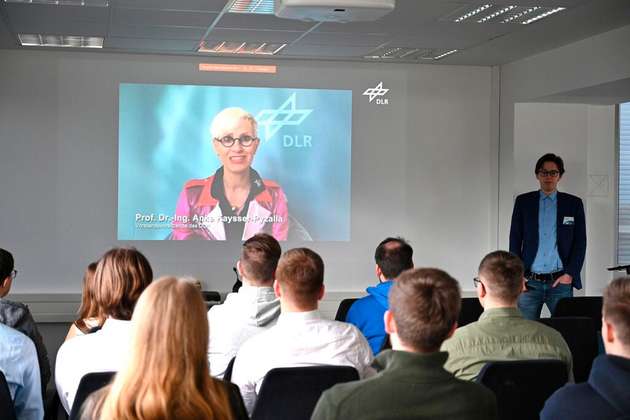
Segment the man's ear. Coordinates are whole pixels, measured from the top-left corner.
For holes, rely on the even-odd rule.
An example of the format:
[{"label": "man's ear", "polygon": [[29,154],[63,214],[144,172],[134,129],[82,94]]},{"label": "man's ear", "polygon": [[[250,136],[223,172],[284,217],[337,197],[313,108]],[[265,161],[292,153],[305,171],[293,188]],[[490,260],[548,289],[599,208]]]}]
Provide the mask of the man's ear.
[{"label": "man's ear", "polygon": [[274,280],[273,285],[273,287],[276,297],[280,298],[282,295],[281,287],[278,281],[276,280]]},{"label": "man's ear", "polygon": [[320,290],[318,294],[318,301],[322,300],[325,294],[325,286],[326,285],[322,284]]},{"label": "man's ear", "polygon": [[384,314],[384,324],[386,333],[389,334],[397,333],[397,326],[395,320],[391,311],[390,310],[386,310]]},{"label": "man's ear", "polygon": [[243,277],[243,273],[242,271],[240,259],[238,261],[237,259],[236,266],[237,272],[240,277]]},{"label": "man's ear", "polygon": [[614,343],[615,339],[615,334],[614,327],[611,323],[607,322],[602,316],[602,338],[604,342],[610,343]]}]

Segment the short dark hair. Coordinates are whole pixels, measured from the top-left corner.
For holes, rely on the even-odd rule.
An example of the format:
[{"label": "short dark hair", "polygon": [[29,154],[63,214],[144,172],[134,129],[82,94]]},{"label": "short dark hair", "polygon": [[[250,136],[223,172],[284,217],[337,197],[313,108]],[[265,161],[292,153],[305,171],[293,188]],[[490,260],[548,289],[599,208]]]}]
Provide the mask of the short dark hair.
[{"label": "short dark hair", "polygon": [[524,267],[520,258],[510,252],[500,250],[489,253],[485,256],[480,263],[478,272],[486,279],[486,287],[489,294],[504,302],[512,302],[516,300],[522,291],[522,284],[524,273]]},{"label": "short dark hair", "polygon": [[323,285],[324,271],[324,264],[322,258],[315,252],[307,248],[296,248],[285,252],[279,260],[276,276],[276,280],[279,284],[283,292],[289,295],[291,300],[298,305],[303,306],[310,305],[317,302],[318,293]]},{"label": "short dark hair", "polygon": [[535,168],[535,174],[537,175],[542,168],[545,162],[550,162],[555,163],[558,168],[559,174],[561,177],[565,172],[564,163],[561,157],[552,153],[547,153],[540,157],[537,162]]},{"label": "short dark hair", "polygon": [[413,267],[413,249],[403,237],[388,237],[381,242],[376,249],[375,254],[375,262],[381,270],[384,276],[388,279],[392,279],[397,277],[402,272]]},{"label": "short dark hair", "polygon": [[616,331],[618,337],[621,343],[626,346],[630,346],[630,276],[614,279],[605,289],[603,295],[603,316],[605,320],[613,325]]},{"label": "short dark hair", "polygon": [[389,297],[389,305],[397,327],[397,334],[404,343],[418,351],[425,352],[433,352],[438,351],[444,341],[448,336],[458,319],[461,307],[461,295],[458,282],[447,273],[442,270],[431,268],[420,268],[406,271],[400,275],[390,290]]},{"label": "short dark hair", "polygon": [[14,268],[14,259],[12,254],[8,251],[4,249],[0,248],[0,283],[10,275]]},{"label": "short dark hair", "polygon": [[255,283],[268,283],[272,281],[281,255],[281,247],[277,240],[271,235],[264,233],[260,233],[253,236],[244,242],[241,250],[240,265],[247,279]]}]

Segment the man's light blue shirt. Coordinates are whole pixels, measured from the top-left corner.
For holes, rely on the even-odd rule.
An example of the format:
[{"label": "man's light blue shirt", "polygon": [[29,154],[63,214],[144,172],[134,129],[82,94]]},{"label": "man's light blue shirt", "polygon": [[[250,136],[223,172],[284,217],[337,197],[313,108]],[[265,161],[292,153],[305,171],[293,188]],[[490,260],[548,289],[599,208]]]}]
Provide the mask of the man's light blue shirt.
[{"label": "man's light blue shirt", "polygon": [[550,273],[559,271],[563,269],[563,265],[558,253],[557,244],[557,190],[548,196],[542,191],[540,191],[538,222],[538,247],[536,256],[531,267],[531,271],[535,273]]},{"label": "man's light blue shirt", "polygon": [[36,350],[33,342],[25,335],[3,324],[0,324],[0,368],[6,379],[14,404],[17,420],[42,420],[44,415],[40,378],[40,374]]}]

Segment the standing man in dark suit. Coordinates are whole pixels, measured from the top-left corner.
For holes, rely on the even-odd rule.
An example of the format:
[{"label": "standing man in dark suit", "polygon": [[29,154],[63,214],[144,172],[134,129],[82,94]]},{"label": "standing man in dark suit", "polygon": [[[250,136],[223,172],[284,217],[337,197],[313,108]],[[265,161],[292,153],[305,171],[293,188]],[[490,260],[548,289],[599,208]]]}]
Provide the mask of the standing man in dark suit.
[{"label": "standing man in dark suit", "polygon": [[534,319],[539,317],[544,302],[552,315],[559,300],[573,295],[573,288],[582,289],[580,274],[585,257],[586,245],[586,234],[584,208],[581,198],[557,191],[557,186],[565,171],[563,161],[559,156],[550,153],[542,156],[537,162],[535,168],[535,175],[540,184],[540,190],[519,195],[515,201],[510,230],[510,251],[520,257],[524,263],[527,291],[519,297],[518,306],[525,318]]}]

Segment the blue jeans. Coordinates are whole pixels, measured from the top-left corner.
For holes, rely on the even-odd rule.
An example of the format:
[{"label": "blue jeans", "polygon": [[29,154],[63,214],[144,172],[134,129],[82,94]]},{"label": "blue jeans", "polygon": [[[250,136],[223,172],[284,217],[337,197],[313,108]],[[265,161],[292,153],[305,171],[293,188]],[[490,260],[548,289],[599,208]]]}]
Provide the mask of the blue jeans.
[{"label": "blue jeans", "polygon": [[560,299],[573,296],[573,288],[571,284],[559,284],[554,288],[551,283],[534,280],[527,280],[527,291],[520,294],[518,301],[518,308],[526,319],[534,320],[539,318],[543,304],[546,304],[551,314],[554,314],[556,306]]}]

